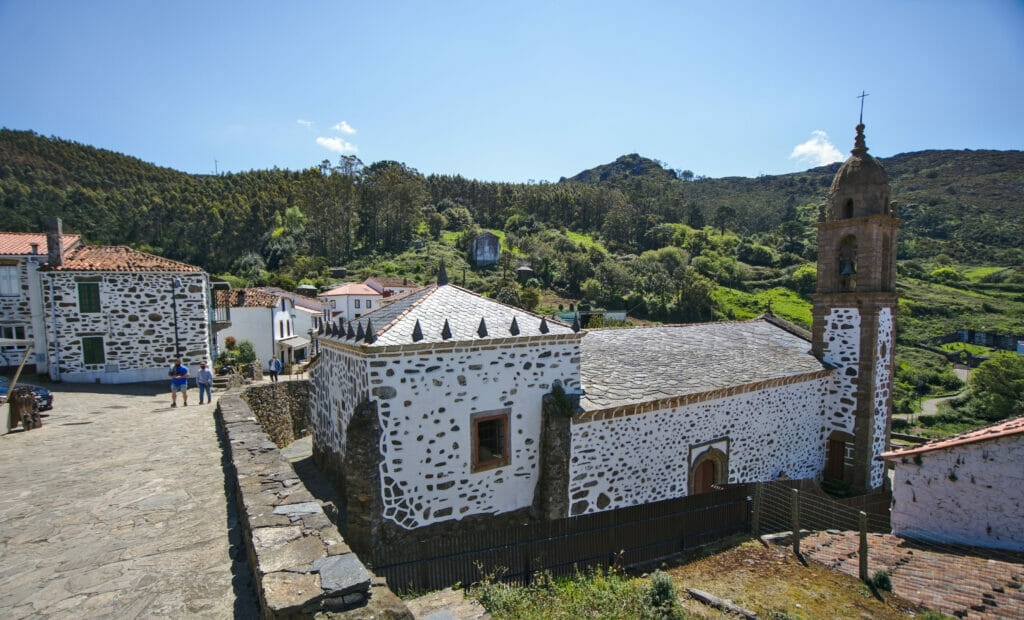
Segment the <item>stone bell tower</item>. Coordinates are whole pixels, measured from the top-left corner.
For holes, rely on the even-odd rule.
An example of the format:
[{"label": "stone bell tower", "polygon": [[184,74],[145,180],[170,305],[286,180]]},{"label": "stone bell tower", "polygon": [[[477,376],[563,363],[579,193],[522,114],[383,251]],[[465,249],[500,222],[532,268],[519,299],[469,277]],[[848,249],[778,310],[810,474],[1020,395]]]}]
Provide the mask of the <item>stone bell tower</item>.
[{"label": "stone bell tower", "polygon": [[813,353],[837,369],[826,400],[825,433],[827,444],[825,476],[845,482],[860,493],[885,485],[885,465],[877,457],[887,449],[892,407],[894,325],[897,297],[895,292],[897,219],[890,201],[887,175],[878,161],[867,154],[863,123],[856,126],[855,146],[835,176],[828,195],[827,204],[816,225],[818,229],[817,293],[813,296]]}]

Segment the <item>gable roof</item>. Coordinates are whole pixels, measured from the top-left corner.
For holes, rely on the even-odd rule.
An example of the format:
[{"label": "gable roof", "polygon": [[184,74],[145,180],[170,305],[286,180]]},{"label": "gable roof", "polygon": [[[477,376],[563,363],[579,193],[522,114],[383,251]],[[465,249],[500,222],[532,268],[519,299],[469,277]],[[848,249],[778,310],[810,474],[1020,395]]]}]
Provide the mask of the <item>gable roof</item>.
[{"label": "gable roof", "polygon": [[391,277],[372,277],[366,279],[363,283],[372,288],[372,283],[376,284],[383,288],[415,288],[420,286],[407,278]]},{"label": "gable roof", "polygon": [[581,382],[584,392],[580,405],[587,411],[686,395],[826,370],[825,366],[810,353],[810,342],[770,321],[760,318],[745,322],[729,322],[668,326],[589,330],[581,343]]},{"label": "gable roof", "polygon": [[277,306],[279,304],[280,296],[274,293],[258,288],[248,288],[244,289],[214,290],[216,305],[220,307],[230,307],[234,308],[251,307],[264,307],[268,308]]},{"label": "gable roof", "polygon": [[[43,233],[26,233],[0,232],[0,255],[32,255],[32,244],[36,244],[38,255],[47,256],[47,235]],[[81,244],[81,237],[77,235],[62,235],[62,243],[64,251],[67,252],[77,245]]]},{"label": "gable roof", "polygon": [[[547,335],[572,335],[574,330],[560,322],[548,321],[537,315],[495,301],[454,285],[435,285],[418,289],[389,304],[385,305],[349,322],[353,329],[365,328],[371,320],[376,339],[372,346],[381,346],[466,341],[486,339],[537,336],[546,335],[539,330],[543,320],[547,325]],[[423,338],[413,341],[413,333],[418,321]],[[450,338],[443,338],[442,333],[446,319],[451,333]],[[514,318],[520,333],[514,335],[510,330]],[[479,332],[481,318],[485,322],[486,334],[482,336]]]},{"label": "gable roof", "polygon": [[958,446],[987,441],[1018,435],[1024,435],[1024,415],[963,433],[931,441],[921,445],[907,449],[890,451],[882,454],[882,458],[891,459],[937,451]]},{"label": "gable roof", "polygon": [[44,265],[42,269],[46,271],[112,271],[135,272],[202,272],[202,268],[133,249],[126,246],[79,246],[66,253],[61,266]]},{"label": "gable roof", "polygon": [[363,283],[352,282],[343,284],[320,294],[322,296],[356,295],[367,296],[380,296],[380,293]]},{"label": "gable roof", "polygon": [[301,308],[317,312],[321,312],[324,308],[325,304],[319,300],[295,293],[292,293],[278,287],[265,286],[267,287],[254,287],[257,289],[271,293],[280,297],[284,297],[290,299],[293,303],[295,307]]}]

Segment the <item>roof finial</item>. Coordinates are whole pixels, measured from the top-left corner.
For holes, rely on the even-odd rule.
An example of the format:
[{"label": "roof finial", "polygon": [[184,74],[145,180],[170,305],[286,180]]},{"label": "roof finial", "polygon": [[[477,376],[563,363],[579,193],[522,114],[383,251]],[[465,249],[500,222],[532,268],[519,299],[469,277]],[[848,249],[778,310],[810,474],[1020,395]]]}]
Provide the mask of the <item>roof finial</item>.
[{"label": "roof finial", "polygon": [[448,285],[448,278],[445,267],[443,258],[440,262],[437,279],[437,285]]},{"label": "roof finial", "polygon": [[415,323],[414,328],[412,334],[412,341],[417,342],[423,339],[423,335],[420,323],[418,318]]},{"label": "roof finial", "polygon": [[[352,339],[356,337],[356,334],[350,322],[348,325],[347,335],[346,333],[345,338],[348,339]],[[344,331],[344,328],[342,328],[342,331]]]},{"label": "roof finial", "polygon": [[549,332],[549,327],[545,317],[542,317],[541,324],[540,322],[539,330],[541,333],[545,333],[545,334]]},{"label": "roof finial", "polygon": [[862,93],[857,98],[861,99],[861,104],[860,113],[859,124],[863,125],[863,117],[864,99],[871,94],[869,94],[862,90]]},{"label": "roof finial", "polygon": [[580,316],[578,312],[574,315],[574,320],[571,328],[574,333],[578,333],[582,329],[580,320]]},{"label": "roof finial", "polygon": [[482,317],[477,332],[480,338],[485,338],[488,334],[487,329],[484,317]]},{"label": "roof finial", "polygon": [[446,318],[442,330],[441,336],[443,340],[447,340],[452,338],[452,334],[451,329],[449,323]]},{"label": "roof finial", "polygon": [[864,97],[870,95],[862,90],[862,94],[857,97],[861,99],[861,106],[859,122],[856,128],[857,132],[855,140],[855,145],[851,152],[852,154],[857,155],[865,154],[868,150],[864,135],[863,113]]},{"label": "roof finial", "polygon": [[368,318],[367,323],[365,335],[365,343],[372,344],[376,340],[376,336],[375,331],[372,326],[372,318]]},{"label": "roof finial", "polygon": [[516,317],[513,317],[509,330],[511,335],[515,336],[519,334],[520,330],[517,322]]},{"label": "roof finial", "polygon": [[357,341],[365,339],[365,333],[362,324],[358,322],[357,326],[357,330],[355,335]]}]

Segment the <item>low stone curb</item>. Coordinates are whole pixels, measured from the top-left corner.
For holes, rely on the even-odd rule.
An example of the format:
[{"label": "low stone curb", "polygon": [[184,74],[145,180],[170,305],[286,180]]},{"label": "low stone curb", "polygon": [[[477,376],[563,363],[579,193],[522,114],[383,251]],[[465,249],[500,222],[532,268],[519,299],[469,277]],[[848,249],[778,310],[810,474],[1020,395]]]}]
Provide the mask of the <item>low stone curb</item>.
[{"label": "low stone curb", "polygon": [[262,616],[266,618],[331,617],[335,618],[364,617],[403,619],[412,617],[405,604],[389,590],[384,579],[373,575],[350,549],[334,525],[262,428],[251,410],[242,398],[243,389],[231,389],[220,395],[215,414],[219,425],[225,434],[235,477],[237,495],[250,567],[255,578]]}]

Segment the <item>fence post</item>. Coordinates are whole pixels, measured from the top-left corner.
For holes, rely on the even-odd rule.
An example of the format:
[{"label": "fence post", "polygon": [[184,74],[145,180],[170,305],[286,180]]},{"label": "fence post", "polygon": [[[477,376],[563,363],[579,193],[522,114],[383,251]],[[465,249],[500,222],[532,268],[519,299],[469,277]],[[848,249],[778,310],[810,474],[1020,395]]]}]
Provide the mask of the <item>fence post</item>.
[{"label": "fence post", "polygon": [[763,482],[755,482],[754,487],[751,526],[752,532],[755,537],[759,537],[760,525],[760,515],[763,489],[762,486]]},{"label": "fence post", "polygon": [[792,511],[791,515],[792,521],[792,528],[793,550],[796,555],[800,555],[800,525],[799,502],[799,490],[796,488],[792,488]]},{"label": "fence post", "polygon": [[859,544],[859,575],[861,580],[869,583],[868,557],[867,526],[867,515],[865,511],[859,511],[859,527],[860,531]]}]

